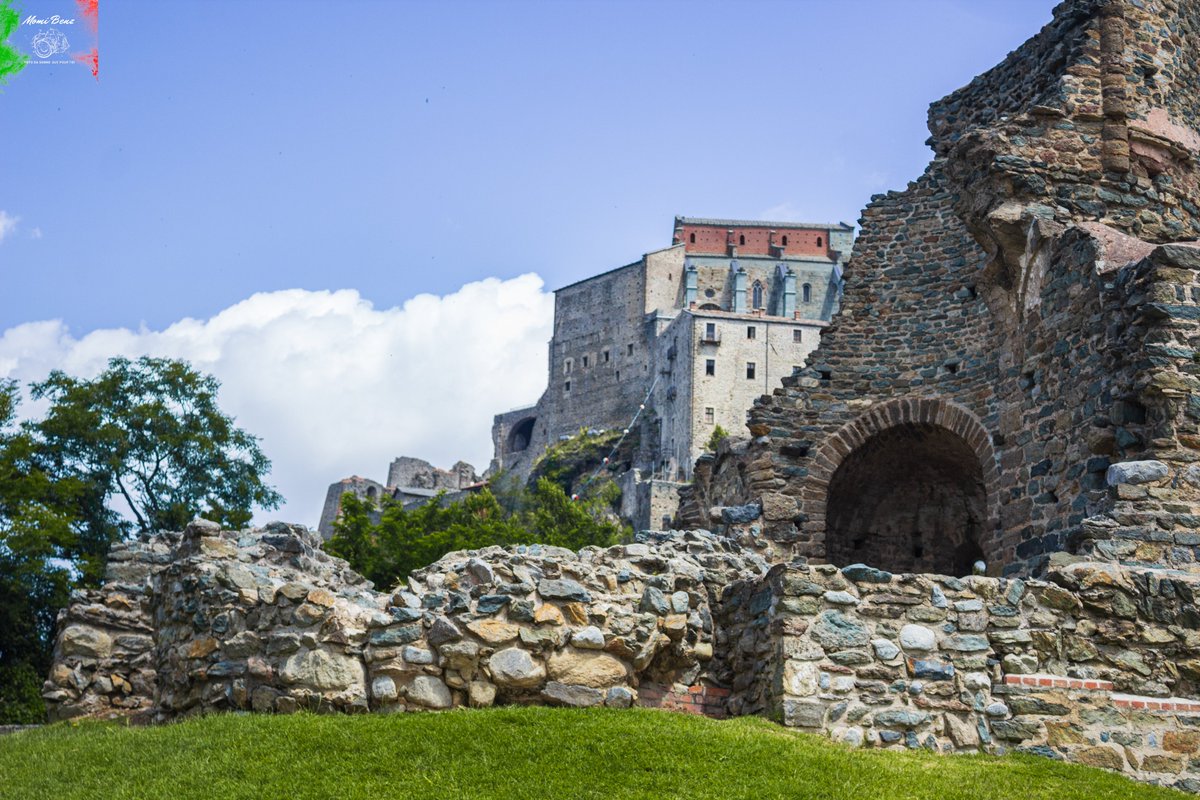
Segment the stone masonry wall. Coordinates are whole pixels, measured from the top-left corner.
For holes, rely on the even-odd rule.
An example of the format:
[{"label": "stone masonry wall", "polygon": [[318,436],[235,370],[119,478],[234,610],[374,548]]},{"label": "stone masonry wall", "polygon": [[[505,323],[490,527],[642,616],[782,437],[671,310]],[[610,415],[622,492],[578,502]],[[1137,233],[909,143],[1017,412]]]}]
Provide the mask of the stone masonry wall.
[{"label": "stone masonry wall", "polygon": [[[635,543],[579,551],[533,546],[451,553],[388,593],[377,592],[340,560],[321,553],[315,533],[277,522],[258,530],[232,532],[198,520],[183,532],[116,547],[104,588],[77,595],[61,616],[54,663],[44,691],[53,719],[87,716],[163,721],[222,710],[384,712],[515,704],[646,706],[719,716],[760,714],[855,745],[952,751],[1017,749],[1126,772],[1135,777],[1200,790],[1200,619],[1195,600],[1200,577],[1185,572],[1056,557],[1044,581],[891,573],[864,566],[770,564],[735,541],[703,531],[643,533]],[[739,527],[753,528],[752,511],[730,510]]]}]

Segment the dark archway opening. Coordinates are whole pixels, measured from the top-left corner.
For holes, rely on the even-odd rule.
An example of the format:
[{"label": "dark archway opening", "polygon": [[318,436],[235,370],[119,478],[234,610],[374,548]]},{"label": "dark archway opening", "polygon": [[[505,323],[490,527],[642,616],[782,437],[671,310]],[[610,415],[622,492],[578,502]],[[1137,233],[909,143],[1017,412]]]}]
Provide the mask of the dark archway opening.
[{"label": "dark archway opening", "polygon": [[987,517],[987,499],[979,457],[960,436],[944,428],[922,422],[891,427],[872,436],[846,457],[830,479],[826,508],[826,558],[839,567],[860,562],[893,572],[924,572],[959,576],[971,574],[974,562],[983,558],[981,543]]},{"label": "dark archway opening", "polygon": [[528,448],[532,439],[533,430],[535,422],[535,418],[530,417],[523,420],[515,425],[510,432],[508,439],[508,453],[514,453],[523,451]]}]

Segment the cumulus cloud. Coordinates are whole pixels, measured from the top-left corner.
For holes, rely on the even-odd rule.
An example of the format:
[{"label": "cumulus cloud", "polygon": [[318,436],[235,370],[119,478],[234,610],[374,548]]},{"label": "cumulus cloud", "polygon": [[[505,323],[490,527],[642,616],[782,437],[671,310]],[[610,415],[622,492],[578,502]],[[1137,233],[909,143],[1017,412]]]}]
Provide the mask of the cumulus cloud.
[{"label": "cumulus cloud", "polygon": [[[183,319],[162,330],[99,329],[77,338],[60,320],[22,324],[0,333],[0,376],[27,382],[42,379],[53,368],[89,378],[101,371],[112,355],[184,358],[222,381],[221,405],[243,427],[258,436],[274,465],[270,479],[288,499],[283,510],[258,515],[316,525],[327,484],[354,473],[384,480],[388,463],[397,455],[418,456],[445,468],[461,458],[484,470],[491,456],[490,429],[493,414],[537,399],[546,384],[546,347],[551,333],[553,298],[537,275],[529,274],[509,280],[491,278],[468,284],[448,296],[418,295],[398,307],[378,309],[356,291],[289,290],[257,294],[205,320]],[[41,411],[27,401],[25,413]]]},{"label": "cumulus cloud", "polygon": [[4,210],[0,210],[0,244],[9,236],[15,232],[19,218],[10,214]]}]

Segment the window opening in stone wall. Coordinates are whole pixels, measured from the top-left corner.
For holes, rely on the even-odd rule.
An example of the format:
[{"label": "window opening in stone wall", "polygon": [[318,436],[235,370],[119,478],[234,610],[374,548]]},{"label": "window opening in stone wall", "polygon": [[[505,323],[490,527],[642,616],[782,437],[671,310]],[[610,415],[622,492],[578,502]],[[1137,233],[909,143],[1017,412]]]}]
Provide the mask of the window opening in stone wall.
[{"label": "window opening in stone wall", "polygon": [[747,326],[747,339],[752,340],[756,338],[756,326]]},{"label": "window opening in stone wall", "polygon": [[582,359],[582,366],[586,369],[589,365],[589,356],[585,355]]},{"label": "window opening in stone wall", "polygon": [[634,345],[632,344],[628,344],[627,347],[627,355],[631,357],[634,353]]},{"label": "window opening in stone wall", "polygon": [[705,290],[705,296],[712,299],[715,295],[715,290],[711,288]]},{"label": "window opening in stone wall", "polygon": [[816,239],[816,245],[817,247],[821,247],[823,243],[822,238],[821,236],[817,236]]},{"label": "window opening in stone wall", "polygon": [[610,360],[610,351],[606,349],[602,351],[602,362],[607,364]]},{"label": "window opening in stone wall", "polygon": [[753,286],[752,295],[752,305],[754,309],[759,309],[763,307],[763,287],[760,282],[756,281]]},{"label": "window opening in stone wall", "polygon": [[615,377],[615,378],[618,382],[620,379],[620,370],[616,370]]},{"label": "window opening in stone wall", "polygon": [[782,245],[787,247],[788,243],[788,237],[786,234],[782,236]]},{"label": "window opening in stone wall", "polygon": [[564,363],[564,373],[570,373],[573,369],[573,359],[566,359]]},{"label": "window opening in stone wall", "polygon": [[806,283],[807,284],[803,284],[802,291],[803,303],[811,303],[811,285]]},{"label": "window opening in stone wall", "polygon": [[739,235],[739,245],[745,245],[745,236],[743,235]]},{"label": "window opening in stone wall", "polygon": [[802,330],[798,329],[793,329],[793,343],[802,343],[803,339],[803,334]]},{"label": "window opening in stone wall", "polygon": [[974,562],[984,557],[981,540],[986,520],[986,492],[979,458],[963,438],[940,426],[924,423],[907,423],[875,434],[846,456],[830,479],[826,507],[826,559],[839,567],[860,562],[893,572],[925,572],[960,576],[971,574]]},{"label": "window opening in stone wall", "polygon": [[377,489],[373,486],[369,486],[366,493],[368,500],[372,501],[372,502],[376,500],[378,493]]},{"label": "window opening in stone wall", "polygon": [[819,380],[824,381],[830,381],[832,377],[831,370],[825,369],[818,369],[817,371]]},{"label": "window opening in stone wall", "polygon": [[571,382],[572,381],[568,380],[564,382],[564,392],[566,393],[570,392],[571,386]]},{"label": "window opening in stone wall", "polygon": [[705,371],[707,376],[715,376],[715,359],[707,359],[705,365]]},{"label": "window opening in stone wall", "polygon": [[755,379],[756,371],[756,362],[747,362],[746,367],[746,375],[747,379]]},{"label": "window opening in stone wall", "polygon": [[694,244],[696,241],[696,237],[695,232],[691,233],[689,239],[690,239],[690,243]]},{"label": "window opening in stone wall", "polygon": [[706,340],[710,341],[715,340],[716,336],[716,330],[715,323],[706,323],[705,328],[705,336]]},{"label": "window opening in stone wall", "polygon": [[706,407],[704,414],[706,423],[710,424],[714,423],[715,417],[715,407]]}]

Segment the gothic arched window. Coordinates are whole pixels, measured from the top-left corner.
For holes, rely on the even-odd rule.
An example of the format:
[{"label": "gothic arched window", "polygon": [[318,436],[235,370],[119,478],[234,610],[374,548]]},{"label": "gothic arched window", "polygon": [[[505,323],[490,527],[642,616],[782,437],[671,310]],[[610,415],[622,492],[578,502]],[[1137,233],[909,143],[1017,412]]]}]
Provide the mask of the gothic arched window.
[{"label": "gothic arched window", "polygon": [[811,285],[806,283],[807,284],[803,284],[802,290],[803,302],[807,303],[811,302]]},{"label": "gothic arched window", "polygon": [[760,282],[756,281],[753,286],[752,293],[752,307],[755,309],[763,308],[763,303],[764,293],[762,284]]}]

